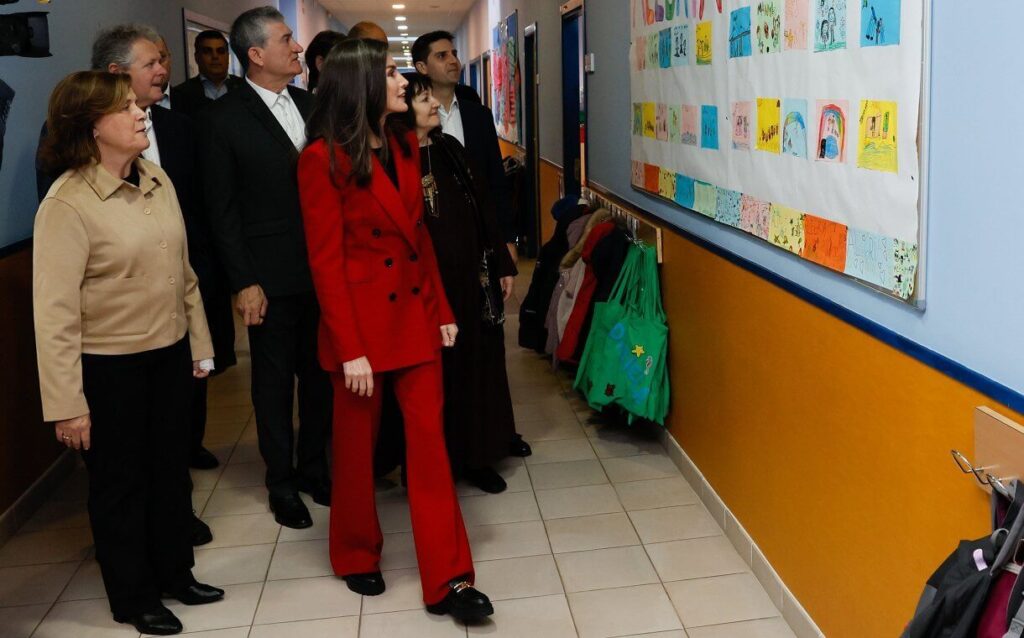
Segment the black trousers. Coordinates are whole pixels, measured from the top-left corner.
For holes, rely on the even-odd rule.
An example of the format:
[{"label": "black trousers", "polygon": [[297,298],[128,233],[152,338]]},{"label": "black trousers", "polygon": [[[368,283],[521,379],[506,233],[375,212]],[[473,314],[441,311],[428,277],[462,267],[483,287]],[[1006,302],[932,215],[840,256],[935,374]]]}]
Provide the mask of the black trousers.
[{"label": "black trousers", "polygon": [[[267,314],[262,325],[249,327],[252,372],[251,385],[260,451],[267,467],[266,484],[271,495],[284,495],[296,492],[300,480],[319,482],[329,480],[327,457],[327,442],[331,427],[333,393],[329,377],[321,368],[317,359],[317,334],[319,319],[319,308],[313,293],[269,298]],[[293,402],[296,376],[300,425],[296,444],[293,428]]]},{"label": "black trousers", "polygon": [[208,378],[202,379],[193,379],[191,398],[190,418],[189,457],[193,457],[202,449],[206,426],[207,412]]},{"label": "black trousers", "polygon": [[187,427],[193,382],[190,350],[187,337],[172,346],[130,355],[82,355],[83,383],[92,421],[90,450],[82,452],[89,476],[88,508],[96,552],[111,610],[116,615],[130,615],[156,606],[163,591],[178,589],[191,581],[194,559],[189,530],[191,519],[191,483],[188,468],[189,431]]}]

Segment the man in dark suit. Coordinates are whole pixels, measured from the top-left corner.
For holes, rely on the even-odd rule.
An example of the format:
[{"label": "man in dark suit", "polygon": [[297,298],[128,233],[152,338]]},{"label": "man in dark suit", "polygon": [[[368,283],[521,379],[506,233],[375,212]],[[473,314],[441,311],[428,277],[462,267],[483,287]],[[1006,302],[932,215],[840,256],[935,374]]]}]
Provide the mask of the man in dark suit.
[{"label": "man in dark suit", "polygon": [[[215,239],[232,289],[237,293],[236,309],[248,327],[252,359],[252,392],[260,449],[267,467],[266,479],[271,507],[279,524],[294,528],[309,527],[313,522],[297,491],[307,491],[317,503],[329,505],[330,495],[326,443],[331,421],[332,393],[329,378],[316,361],[319,312],[309,268],[296,177],[296,161],[305,141],[305,120],[312,108],[311,95],[288,84],[301,70],[298,56],[302,51],[280,12],[268,6],[243,12],[232,25],[230,44],[246,71],[244,85],[214,102],[199,114],[200,163]],[[297,443],[293,440],[293,395],[297,376],[300,426]],[[293,451],[297,446],[298,462],[293,466]]]},{"label": "man in dark suit", "polygon": [[197,34],[194,45],[194,58],[199,70],[199,75],[173,87],[174,102],[172,108],[194,118],[202,108],[231,91],[239,88],[245,83],[242,79],[228,74],[230,59],[227,40],[221,32],[214,30],[208,30]]}]

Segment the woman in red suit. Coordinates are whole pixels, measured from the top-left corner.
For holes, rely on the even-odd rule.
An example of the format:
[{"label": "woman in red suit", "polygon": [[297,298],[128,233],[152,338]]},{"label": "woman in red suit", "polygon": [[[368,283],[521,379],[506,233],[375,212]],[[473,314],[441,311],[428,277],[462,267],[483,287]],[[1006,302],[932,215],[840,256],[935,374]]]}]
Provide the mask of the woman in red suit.
[{"label": "woman in red suit", "polygon": [[470,549],[449,466],[443,432],[443,399],[440,348],[454,345],[457,329],[444,293],[430,236],[424,224],[420,168],[415,135],[394,133],[384,124],[388,114],[405,111],[405,82],[383,43],[356,39],[335,45],[321,71],[317,105],[307,126],[309,144],[299,159],[298,178],[310,263],[321,312],[318,358],[334,384],[333,488],[330,524],[330,554],[334,572],[344,578],[351,590],[364,595],[379,595],[386,589],[379,567],[383,539],[376,514],[372,460],[381,407],[379,388],[384,374],[389,376],[404,417],[407,445],[408,495],[424,600],[431,613],[448,613],[462,621],[478,619],[494,613],[489,599],[473,587],[474,573]]}]

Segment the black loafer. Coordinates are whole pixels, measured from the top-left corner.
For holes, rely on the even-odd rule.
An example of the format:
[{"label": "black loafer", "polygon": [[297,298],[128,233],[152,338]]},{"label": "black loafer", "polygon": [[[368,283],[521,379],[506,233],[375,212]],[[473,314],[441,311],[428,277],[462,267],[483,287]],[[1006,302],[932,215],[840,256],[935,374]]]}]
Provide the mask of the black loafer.
[{"label": "black loafer", "polygon": [[385,582],[380,571],[371,573],[353,574],[342,577],[350,590],[358,594],[369,596],[374,596],[382,594],[386,588]]},{"label": "black loafer", "polygon": [[510,444],[509,453],[511,456],[522,457],[527,457],[532,454],[532,450],[529,444],[522,439],[522,436],[517,433]]},{"label": "black loafer", "polygon": [[208,525],[196,516],[193,511],[191,526],[191,541],[193,546],[200,546],[209,543],[213,540],[212,533]]},{"label": "black loafer", "polygon": [[167,593],[165,597],[173,598],[188,606],[208,604],[222,600],[225,594],[224,590],[213,586],[196,582],[190,584],[176,591]]},{"label": "black loafer", "polygon": [[275,521],[284,526],[295,529],[302,529],[311,527],[313,523],[308,509],[295,492],[287,495],[280,496],[270,495],[269,500],[270,509],[275,515]]},{"label": "black loafer", "polygon": [[464,623],[477,621],[493,614],[494,610],[489,598],[484,594],[473,587],[468,581],[461,580],[450,583],[450,590],[443,600],[438,603],[425,606],[428,612],[439,615],[448,614],[457,620]]},{"label": "black loafer", "polygon": [[500,493],[507,489],[507,482],[493,468],[487,467],[482,468],[467,470],[464,473],[465,480],[485,492],[493,494]]},{"label": "black loafer", "polygon": [[201,446],[197,451],[192,454],[189,464],[191,468],[204,470],[213,469],[219,466],[219,461],[210,451]]},{"label": "black loafer", "polygon": [[183,627],[179,619],[168,609],[162,605],[157,605],[156,607],[148,611],[126,616],[114,614],[114,620],[119,623],[132,624],[141,634],[156,635],[172,635],[180,633]]},{"label": "black loafer", "polygon": [[327,507],[331,506],[331,483],[325,480],[317,481],[304,479],[300,481],[298,489],[302,492],[309,494],[313,501],[318,504]]}]

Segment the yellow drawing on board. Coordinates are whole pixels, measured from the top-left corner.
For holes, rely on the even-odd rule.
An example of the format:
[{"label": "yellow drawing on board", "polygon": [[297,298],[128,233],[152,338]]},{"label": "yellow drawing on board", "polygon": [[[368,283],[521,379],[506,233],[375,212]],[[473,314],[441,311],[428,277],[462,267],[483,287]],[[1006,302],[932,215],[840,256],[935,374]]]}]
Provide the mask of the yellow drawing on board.
[{"label": "yellow drawing on board", "polygon": [[773,203],[770,210],[769,233],[768,240],[773,244],[799,255],[803,250],[805,241],[804,224],[804,213],[798,210],[778,204]]},{"label": "yellow drawing on board", "polygon": [[659,195],[667,199],[674,200],[676,191],[676,178],[675,173],[663,168],[659,168]]},{"label": "yellow drawing on board", "polygon": [[858,166],[867,169],[896,173],[898,172],[897,138],[897,103],[889,101],[862,100],[861,104],[859,125]]},{"label": "yellow drawing on board", "polygon": [[780,128],[781,114],[781,102],[779,98],[757,98],[757,138],[755,144],[756,149],[779,154],[781,150],[781,132]]},{"label": "yellow drawing on board", "polygon": [[698,65],[708,65],[712,64],[712,24],[709,20],[697,23],[696,36],[696,56]]},{"label": "yellow drawing on board", "polygon": [[656,127],[656,103],[647,102],[643,104],[643,136],[655,139],[657,138]]}]

